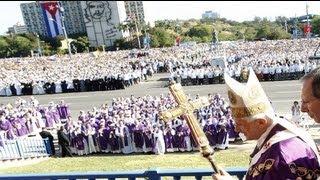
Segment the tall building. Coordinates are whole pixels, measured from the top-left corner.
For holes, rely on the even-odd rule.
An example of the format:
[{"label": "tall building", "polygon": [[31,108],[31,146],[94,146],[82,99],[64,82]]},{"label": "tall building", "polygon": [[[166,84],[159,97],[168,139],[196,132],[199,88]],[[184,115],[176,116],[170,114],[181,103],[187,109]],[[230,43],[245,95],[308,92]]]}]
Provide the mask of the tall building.
[{"label": "tall building", "polygon": [[[26,3],[24,3],[20,4],[20,6],[25,24],[27,27],[28,32],[33,33],[37,33],[44,36],[49,36],[44,16],[44,14],[39,3],[39,1],[36,2]],[[60,1],[61,5],[64,9],[64,13],[65,21],[66,31],[68,35],[72,34],[81,33],[85,33],[86,31],[84,20],[81,7],[81,3],[78,1]]]},{"label": "tall building", "polygon": [[81,1],[81,5],[82,7],[84,20],[86,27],[88,37],[91,47],[95,47],[105,45],[108,47],[113,46],[114,40],[122,38],[129,35],[125,32],[124,32],[118,28],[119,24],[120,24],[126,20],[126,15],[124,3],[123,1]]},{"label": "tall building", "polygon": [[13,34],[20,34],[27,33],[28,31],[26,26],[24,25],[20,25],[22,24],[18,23],[14,25],[13,26],[8,28],[8,33]]},{"label": "tall building", "polygon": [[202,19],[215,19],[219,17],[219,14],[217,12],[209,11],[204,11],[206,12],[202,14]]},{"label": "tall building", "polygon": [[22,13],[24,21],[24,22],[27,27],[28,32],[32,33],[36,33],[41,35],[44,36],[48,36],[46,29],[45,23],[43,19],[42,11],[39,4],[35,2],[31,2],[33,3],[21,3],[20,6]]},{"label": "tall building", "polygon": [[66,30],[68,34],[85,33],[86,33],[86,27],[84,21],[84,19],[81,6],[81,2],[79,1],[60,1],[61,4],[65,11],[64,14],[65,18],[65,22]]},{"label": "tall building", "polygon": [[145,23],[145,18],[143,5],[143,1],[123,1],[125,2],[125,6],[127,17],[132,18],[136,17],[137,21],[141,25]]}]

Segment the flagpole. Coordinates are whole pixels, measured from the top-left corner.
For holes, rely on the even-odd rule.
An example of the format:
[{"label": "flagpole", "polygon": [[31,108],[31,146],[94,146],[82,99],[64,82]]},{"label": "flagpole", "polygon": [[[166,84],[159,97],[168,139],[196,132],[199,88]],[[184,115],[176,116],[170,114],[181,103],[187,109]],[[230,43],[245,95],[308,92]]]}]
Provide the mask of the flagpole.
[{"label": "flagpole", "polygon": [[71,59],[72,53],[71,54],[71,49],[67,34],[65,26],[65,21],[64,16],[63,12],[64,14],[64,8],[61,6],[60,1],[57,1],[58,6],[57,8],[59,9],[61,20],[61,24],[64,35],[67,43],[68,49],[69,58]]},{"label": "flagpole", "polygon": [[307,38],[309,41],[310,35],[309,29],[310,25],[309,19],[308,8],[308,4],[306,1],[306,7],[307,21]]}]

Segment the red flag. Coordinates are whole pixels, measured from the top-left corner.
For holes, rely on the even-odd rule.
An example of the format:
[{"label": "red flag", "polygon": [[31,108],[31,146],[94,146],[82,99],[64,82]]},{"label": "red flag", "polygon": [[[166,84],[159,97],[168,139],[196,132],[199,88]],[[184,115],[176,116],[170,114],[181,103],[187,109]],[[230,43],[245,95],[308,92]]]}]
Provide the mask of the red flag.
[{"label": "red flag", "polygon": [[180,44],[181,39],[178,35],[176,38],[176,45],[179,46]]},{"label": "red flag", "polygon": [[311,32],[311,25],[309,24],[310,25],[306,24],[304,27],[304,33],[306,34]]}]

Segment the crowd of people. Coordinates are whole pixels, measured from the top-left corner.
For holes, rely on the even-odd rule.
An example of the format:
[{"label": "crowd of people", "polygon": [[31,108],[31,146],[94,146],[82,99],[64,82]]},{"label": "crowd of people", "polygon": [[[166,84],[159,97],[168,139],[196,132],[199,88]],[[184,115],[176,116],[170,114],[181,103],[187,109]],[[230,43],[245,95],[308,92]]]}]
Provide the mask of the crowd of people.
[{"label": "crowd of people", "polygon": [[152,76],[155,71],[158,71],[158,66],[155,66],[156,62],[137,61],[140,57],[130,61],[124,57],[125,53],[120,51],[115,53],[111,52],[108,52],[98,57],[93,56],[90,54],[79,54],[73,55],[71,60],[67,57],[58,57],[54,60],[50,60],[46,57],[20,58],[2,59],[0,62],[0,96],[25,95],[50,94],[57,93],[95,91],[100,91],[122,89],[141,82]]},{"label": "crowd of people", "polygon": [[[223,50],[223,53],[215,52],[211,54],[207,51],[203,53],[199,53],[192,61],[187,61],[183,60],[175,62],[170,70],[171,73],[170,78],[184,85],[196,85],[209,84],[224,83],[223,77],[223,73],[226,72],[232,77],[241,82],[246,82],[248,75],[248,68],[252,67],[260,81],[271,81],[292,80],[296,80],[317,67],[316,61],[309,60],[309,57],[313,55],[315,49],[320,42],[319,39],[300,39],[298,40],[283,40],[267,41],[245,42],[235,42],[223,43],[219,45],[219,49]],[[225,63],[221,64],[216,64],[212,61],[214,58],[213,54],[225,60]]]},{"label": "crowd of people", "polygon": [[[139,52],[133,53],[127,50],[102,53],[98,55],[94,56],[90,53],[81,53],[73,55],[71,59],[67,56],[56,57],[54,59],[46,57],[35,57],[2,59],[0,62],[0,96],[46,94],[70,92],[99,91],[122,89],[145,80],[154,73],[167,72],[171,73],[170,78],[174,79],[184,85],[197,85],[206,84],[223,83],[223,71],[229,72],[230,76],[240,81],[246,81],[248,73],[248,68],[252,67],[255,71],[260,81],[266,81],[289,80],[297,79],[303,75],[316,67],[316,62],[309,60],[308,57],[312,55],[319,42],[319,38],[313,39],[280,40],[270,41],[263,41],[243,42],[239,41],[229,42],[224,42],[218,45],[218,50],[212,50],[209,44],[198,44],[186,46],[150,49],[142,55]],[[219,57],[225,59],[224,65],[217,65],[213,60]]]},{"label": "crowd of people", "polygon": [[[197,146],[192,139],[190,130],[185,120],[181,118],[174,119],[166,123],[159,119],[159,111],[163,111],[176,105],[172,95],[162,95],[159,97],[148,96],[140,97],[131,96],[130,98],[121,98],[113,99],[111,107],[103,104],[99,110],[95,108],[91,111],[86,113],[81,111],[77,121],[67,121],[65,126],[66,132],[69,136],[73,153],[81,155],[97,152],[114,153],[121,153],[125,154],[137,152],[164,154],[165,152],[186,151],[191,151],[197,149]],[[213,148],[226,149],[230,140],[238,137],[234,130],[233,122],[228,108],[228,104],[218,95],[208,95],[211,102],[210,106],[200,109],[197,113],[198,118]]]},{"label": "crowd of people", "polygon": [[25,100],[19,97],[15,100],[14,104],[0,105],[0,138],[9,140],[26,137],[31,134],[36,134],[40,132],[44,128],[57,128],[61,123],[65,122],[70,115],[70,111],[68,106],[62,99],[58,104],[54,104],[54,102],[50,102],[48,106],[40,105],[37,99],[31,96],[29,100]]},{"label": "crowd of people", "polygon": [[[154,96],[149,95],[141,97],[132,96],[127,98],[122,97],[113,99],[111,105],[104,104],[98,108],[94,108],[90,111],[80,111],[78,118],[72,118],[70,114],[70,107],[62,100],[55,106],[52,101],[47,107],[40,105],[38,101],[32,96],[28,102],[20,98],[17,99],[14,106],[9,105],[5,106],[1,106],[0,121],[0,133],[3,139],[12,139],[26,136],[31,133],[38,133],[42,128],[60,129],[60,125],[64,134],[68,137],[70,150],[69,154],[74,154],[81,155],[101,152],[104,153],[120,153],[127,154],[136,152],[143,153],[148,153],[163,154],[167,152],[190,151],[197,150],[197,146],[191,136],[191,132],[186,121],[180,117],[166,122],[159,119],[159,112],[169,109],[176,105],[173,96],[169,94],[168,95]],[[229,141],[233,141],[240,136],[235,132],[233,122],[228,105],[220,95],[215,95],[209,94],[210,105],[200,109],[195,112],[212,148],[221,149],[228,149]],[[188,99],[192,100],[190,94]],[[195,98],[199,98],[198,94]]]},{"label": "crowd of people", "polygon": [[49,94],[71,92],[100,91],[122,89],[146,80],[155,73],[162,72],[167,72],[173,62],[179,59],[192,57],[199,51],[198,48],[203,49],[204,45],[200,44],[193,47],[177,47],[165,48],[149,49],[147,53],[138,51],[134,53],[128,50],[100,53],[93,55],[93,53],[80,53],[73,55],[71,59],[67,56],[56,56],[55,58],[43,57],[11,58],[0,60],[0,96]]}]

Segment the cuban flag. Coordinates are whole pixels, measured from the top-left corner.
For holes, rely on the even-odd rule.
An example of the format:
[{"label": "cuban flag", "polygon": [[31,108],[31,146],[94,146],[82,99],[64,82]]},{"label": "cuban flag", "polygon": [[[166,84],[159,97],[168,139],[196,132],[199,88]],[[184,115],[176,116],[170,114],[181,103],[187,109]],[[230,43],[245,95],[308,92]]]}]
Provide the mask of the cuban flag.
[{"label": "cuban flag", "polygon": [[46,26],[47,31],[49,36],[51,37],[55,37],[63,34],[62,26],[61,21],[62,23],[61,18],[59,8],[58,10],[59,5],[57,1],[39,1],[43,14],[44,19]]}]

